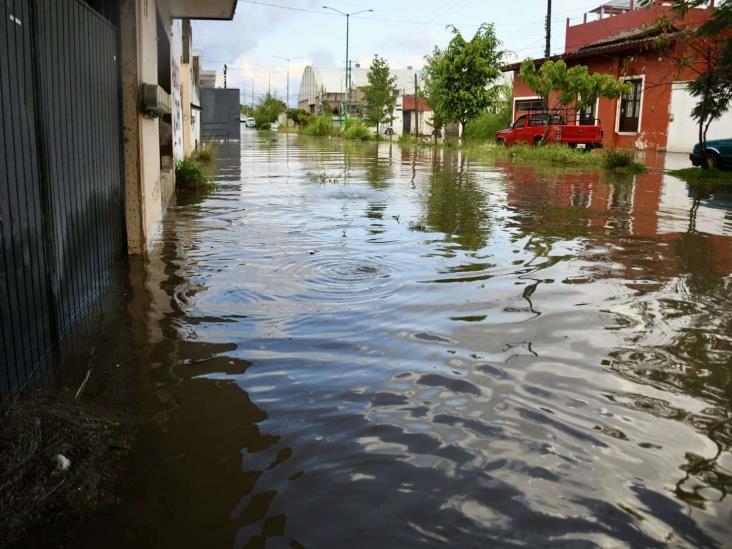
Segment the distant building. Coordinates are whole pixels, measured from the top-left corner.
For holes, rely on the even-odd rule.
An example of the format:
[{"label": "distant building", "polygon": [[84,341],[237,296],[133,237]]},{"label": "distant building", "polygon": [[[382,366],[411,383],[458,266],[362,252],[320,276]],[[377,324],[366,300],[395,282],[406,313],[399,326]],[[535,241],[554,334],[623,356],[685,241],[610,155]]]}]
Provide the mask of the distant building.
[{"label": "distant building", "polygon": [[[688,152],[697,141],[696,125],[690,115],[694,101],[687,89],[687,82],[696,78],[694,57],[698,57],[681,38],[683,29],[697,28],[710,17],[707,8],[694,8],[683,18],[676,17],[669,3],[657,0],[648,8],[639,7],[633,0],[612,0],[597,7],[584,15],[582,22],[574,25],[567,19],[565,50],[563,54],[552,56],[551,60],[564,59],[569,66],[584,65],[592,72],[608,74],[629,82],[632,87],[631,92],[619,100],[600,99],[597,103],[568,122],[582,124],[601,124],[604,129],[605,145],[643,149]],[[503,67],[514,74],[513,120],[532,109],[542,108],[541,101],[519,76],[520,62]],[[729,137],[732,120],[732,111],[710,126],[708,138]],[[660,32],[653,24],[661,16],[668,18],[672,26],[667,35],[670,41],[664,49],[658,49],[657,42]],[[679,66],[673,59],[692,57],[691,66]],[[535,64],[540,67],[547,59],[535,59]]]},{"label": "distant building", "polygon": [[[356,63],[351,70],[351,90],[346,90],[345,69],[320,69],[309,65],[305,67],[301,80],[298,99],[298,108],[305,111],[315,114],[326,112],[339,116],[345,112],[345,104],[349,103],[349,113],[356,115],[362,113],[366,105],[364,100],[362,88],[368,84],[367,74],[369,69]],[[395,91],[396,95],[415,94],[415,83],[420,90],[423,86],[423,78],[422,71],[409,67],[405,69],[395,69],[390,72],[396,78]]]},{"label": "distant building", "polygon": [[215,69],[200,69],[200,88],[216,88],[216,83],[217,75]]},{"label": "distant building", "polygon": [[398,95],[391,125],[392,130],[395,135],[409,134],[413,135],[426,136],[432,135],[433,131],[431,124],[433,113],[432,109],[428,104],[427,99],[423,97],[416,97],[414,94]]}]

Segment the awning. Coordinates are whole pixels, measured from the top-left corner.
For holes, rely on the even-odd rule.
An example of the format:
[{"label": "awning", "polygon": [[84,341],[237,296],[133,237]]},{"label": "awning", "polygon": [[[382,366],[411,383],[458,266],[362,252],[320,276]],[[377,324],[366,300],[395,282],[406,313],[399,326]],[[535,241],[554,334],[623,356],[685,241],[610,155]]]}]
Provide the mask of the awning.
[{"label": "awning", "polygon": [[237,3],[237,0],[169,0],[170,13],[172,18],[208,19],[219,20],[229,20],[233,19]]}]

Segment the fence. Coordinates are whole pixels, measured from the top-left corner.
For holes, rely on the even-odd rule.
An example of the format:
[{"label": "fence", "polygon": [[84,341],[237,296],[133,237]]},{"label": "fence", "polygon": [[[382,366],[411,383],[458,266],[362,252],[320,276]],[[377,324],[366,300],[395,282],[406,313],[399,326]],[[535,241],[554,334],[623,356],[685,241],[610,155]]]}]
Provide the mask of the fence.
[{"label": "fence", "polygon": [[106,8],[100,13],[81,0],[0,0],[3,18],[0,22],[0,407],[5,407],[38,377],[54,345],[66,334],[108,282],[114,265],[124,252],[124,205],[122,185],[120,95],[117,32],[114,22],[103,16],[114,12],[107,1],[92,2]]}]

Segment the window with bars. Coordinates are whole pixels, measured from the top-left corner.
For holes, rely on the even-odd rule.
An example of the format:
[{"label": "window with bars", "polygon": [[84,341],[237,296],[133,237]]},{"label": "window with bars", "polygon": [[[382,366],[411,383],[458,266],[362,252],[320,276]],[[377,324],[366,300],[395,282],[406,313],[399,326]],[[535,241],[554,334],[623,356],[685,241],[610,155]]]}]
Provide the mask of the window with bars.
[{"label": "window with bars", "polygon": [[544,110],[544,105],[542,100],[538,99],[527,99],[523,100],[516,100],[515,105],[515,112],[527,112],[533,110]]},{"label": "window with bars", "polygon": [[627,79],[626,82],[631,83],[631,90],[621,98],[618,132],[634,133],[639,132],[640,110],[643,82],[641,78],[635,79]]}]

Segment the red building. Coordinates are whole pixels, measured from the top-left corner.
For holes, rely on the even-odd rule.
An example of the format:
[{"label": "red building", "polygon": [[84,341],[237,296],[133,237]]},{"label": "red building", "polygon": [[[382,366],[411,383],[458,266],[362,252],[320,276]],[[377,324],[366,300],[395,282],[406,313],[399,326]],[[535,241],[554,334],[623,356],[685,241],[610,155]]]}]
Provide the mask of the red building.
[{"label": "red building", "polygon": [[[620,100],[600,99],[592,109],[577,115],[576,123],[600,123],[604,128],[605,146],[688,152],[697,140],[696,125],[689,114],[694,103],[686,88],[687,82],[696,78],[701,64],[696,60],[705,44],[698,41],[692,44],[684,38],[684,31],[696,28],[709,18],[709,10],[705,8],[693,9],[682,18],[675,15],[668,2],[657,1],[647,8],[638,7],[633,0],[613,0],[586,13],[581,23],[573,25],[567,20],[564,54],[552,56],[551,60],[564,59],[569,66],[584,65],[592,72],[602,72],[632,83],[632,91]],[[528,109],[542,107],[538,97],[519,77],[520,62],[503,68],[514,73],[514,120]],[[732,136],[732,112],[709,127],[708,139]],[[670,24],[662,32],[655,23],[664,16]],[[691,59],[690,67],[682,68],[681,58]],[[658,46],[661,35],[665,38],[664,47]],[[536,59],[536,64],[541,65],[547,59]]]}]

